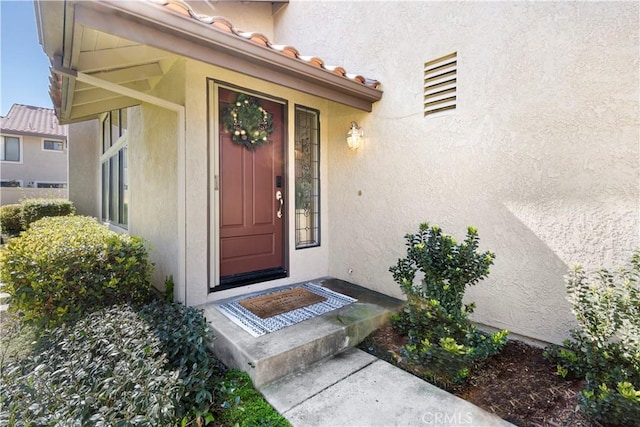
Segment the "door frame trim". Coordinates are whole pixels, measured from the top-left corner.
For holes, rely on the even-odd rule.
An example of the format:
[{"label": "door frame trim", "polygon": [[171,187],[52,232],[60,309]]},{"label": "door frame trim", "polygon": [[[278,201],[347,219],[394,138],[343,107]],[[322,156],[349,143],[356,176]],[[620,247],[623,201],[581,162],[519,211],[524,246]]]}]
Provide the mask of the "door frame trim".
[{"label": "door frame trim", "polygon": [[289,226],[290,216],[287,208],[283,220],[283,268],[268,272],[252,272],[246,274],[246,280],[242,280],[235,284],[222,284],[220,279],[220,203],[219,192],[220,158],[219,127],[218,118],[220,113],[219,108],[219,89],[223,88],[243,93],[280,104],[283,108],[283,129],[282,156],[284,180],[283,191],[285,195],[289,194],[288,154],[289,150],[289,103],[287,99],[277,97],[258,91],[213,78],[209,77],[207,81],[207,200],[207,281],[208,293],[229,289],[238,286],[242,286],[285,277],[289,276]]}]

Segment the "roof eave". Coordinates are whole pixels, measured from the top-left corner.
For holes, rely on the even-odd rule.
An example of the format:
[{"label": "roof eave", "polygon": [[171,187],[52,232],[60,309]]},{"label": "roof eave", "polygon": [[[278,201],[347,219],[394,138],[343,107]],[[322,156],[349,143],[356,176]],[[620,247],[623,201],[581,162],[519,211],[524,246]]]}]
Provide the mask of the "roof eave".
[{"label": "roof eave", "polygon": [[[170,13],[161,6],[148,2],[109,2],[95,1],[75,3],[75,25],[83,25],[131,40],[169,51],[187,57],[240,72],[309,93],[366,111],[372,111],[372,104],[381,99],[383,91],[332,73],[328,70],[316,67],[306,62],[250,41],[244,40],[232,34],[198,21],[186,18],[178,14]],[[239,60],[251,65],[251,67],[238,67]]]}]

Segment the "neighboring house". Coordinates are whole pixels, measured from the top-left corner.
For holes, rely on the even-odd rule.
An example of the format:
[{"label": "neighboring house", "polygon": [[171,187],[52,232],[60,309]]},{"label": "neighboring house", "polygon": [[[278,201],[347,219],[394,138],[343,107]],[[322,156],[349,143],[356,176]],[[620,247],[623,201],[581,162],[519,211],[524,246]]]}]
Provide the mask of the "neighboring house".
[{"label": "neighboring house", "polygon": [[[467,293],[478,303],[475,321],[537,340],[559,342],[573,325],[562,278],[576,261],[591,267],[620,264],[640,244],[638,18],[638,2],[601,3],[583,2],[530,3],[480,2],[184,2],[178,0],[129,2],[87,1],[35,2],[40,42],[53,63],[52,98],[61,123],[71,123],[72,161],[79,191],[99,195],[76,202],[81,210],[151,242],[156,284],[173,274],[176,297],[192,306],[244,292],[326,276],[338,277],[393,296],[402,296],[387,269],[405,252],[403,235],[427,220],[462,239],[468,224],[478,227],[483,249],[493,249],[498,257],[488,280]],[[241,107],[232,109],[240,94],[252,95],[274,120],[269,143],[253,151],[233,142],[233,114],[245,115]],[[352,124],[365,132],[357,151],[346,146]],[[353,68],[382,82],[351,74]],[[259,121],[258,105],[247,104]]]},{"label": "neighboring house", "polygon": [[[66,197],[67,179],[67,130],[68,126],[59,124],[53,109],[17,104],[13,104],[6,117],[0,117],[0,205],[15,203],[19,198],[46,194],[45,189],[55,189],[55,195]],[[20,188],[28,190],[18,190]]]}]

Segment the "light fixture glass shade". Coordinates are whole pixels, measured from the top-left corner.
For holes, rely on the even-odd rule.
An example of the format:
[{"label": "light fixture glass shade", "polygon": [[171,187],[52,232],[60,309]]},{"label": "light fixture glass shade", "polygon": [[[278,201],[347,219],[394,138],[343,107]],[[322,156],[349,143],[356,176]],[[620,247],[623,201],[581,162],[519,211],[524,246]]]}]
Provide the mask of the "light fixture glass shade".
[{"label": "light fixture glass shade", "polygon": [[351,127],[347,134],[347,143],[350,149],[354,150],[358,148],[364,133],[362,129],[357,124],[355,121],[351,122]]}]

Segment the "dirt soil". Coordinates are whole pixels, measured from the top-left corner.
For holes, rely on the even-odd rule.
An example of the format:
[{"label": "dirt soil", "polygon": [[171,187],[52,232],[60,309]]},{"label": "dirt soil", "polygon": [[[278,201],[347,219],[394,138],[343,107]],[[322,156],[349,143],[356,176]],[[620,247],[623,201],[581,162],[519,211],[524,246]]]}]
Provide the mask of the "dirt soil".
[{"label": "dirt soil", "polygon": [[[579,381],[566,380],[556,375],[556,366],[542,357],[543,349],[517,341],[510,341],[501,353],[474,367],[466,384],[449,390],[458,396],[518,426],[534,427],[543,426],[601,427],[600,423],[588,420],[578,407],[577,397],[582,385]],[[420,367],[404,362],[401,357],[402,349],[408,338],[399,334],[389,325],[385,325],[371,335],[361,344],[360,348],[422,378]]]}]

